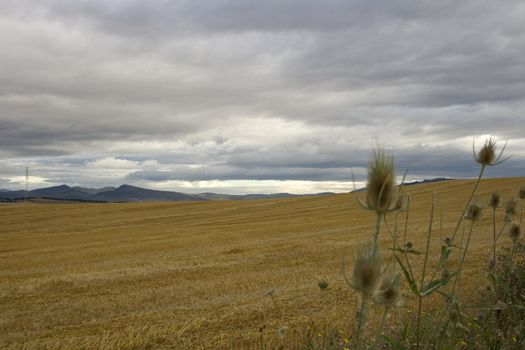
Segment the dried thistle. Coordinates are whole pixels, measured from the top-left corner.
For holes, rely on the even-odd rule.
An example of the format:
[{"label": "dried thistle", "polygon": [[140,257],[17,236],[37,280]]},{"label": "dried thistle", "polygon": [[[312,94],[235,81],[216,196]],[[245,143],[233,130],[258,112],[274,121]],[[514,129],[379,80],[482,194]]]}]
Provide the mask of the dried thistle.
[{"label": "dried thistle", "polygon": [[510,156],[504,159],[500,159],[506,147],[506,142],[498,155],[496,155],[496,140],[491,137],[486,140],[484,145],[476,154],[474,143],[473,144],[473,150],[474,158],[476,162],[483,166],[494,166],[502,163],[510,158]]},{"label": "dried thistle", "polygon": [[508,200],[505,205],[505,211],[508,216],[511,216],[516,214],[518,210],[518,202],[516,198],[511,198],[513,199]]},{"label": "dried thistle", "polygon": [[406,206],[407,201],[407,197],[405,195],[402,195],[398,196],[395,202],[393,210],[396,211],[404,211]]},{"label": "dried thistle", "polygon": [[318,285],[320,289],[320,290],[324,290],[328,288],[329,284],[328,282],[324,280],[320,280],[318,283]]},{"label": "dried thistle", "polygon": [[352,287],[365,295],[371,295],[376,288],[381,276],[381,269],[382,261],[379,253],[377,249],[375,249],[374,244],[368,244],[360,247],[357,251],[354,258],[354,265],[351,284]]},{"label": "dried thistle", "polygon": [[396,270],[395,265],[388,265],[383,271],[380,285],[375,295],[375,301],[380,304],[384,305],[387,307],[396,306],[400,306],[401,302],[401,274]]},{"label": "dried thistle", "polygon": [[519,198],[523,200],[524,198],[525,200],[525,186],[522,186],[519,190]]},{"label": "dried thistle", "polygon": [[518,223],[512,223],[509,229],[509,234],[511,238],[513,241],[517,241],[520,237],[522,232],[521,225]]},{"label": "dried thistle", "polygon": [[387,155],[383,149],[375,149],[369,161],[368,168],[367,197],[366,208],[378,212],[385,212],[391,209],[391,205],[394,200],[394,169],[393,156],[390,154]]},{"label": "dried thistle", "polygon": [[492,193],[488,203],[490,207],[494,208],[495,209],[501,206],[501,195],[499,192],[495,192],[493,193]]},{"label": "dried thistle", "polygon": [[481,204],[477,202],[472,202],[468,207],[464,215],[465,219],[475,221],[479,221],[481,217],[482,213],[482,208],[483,208]]}]

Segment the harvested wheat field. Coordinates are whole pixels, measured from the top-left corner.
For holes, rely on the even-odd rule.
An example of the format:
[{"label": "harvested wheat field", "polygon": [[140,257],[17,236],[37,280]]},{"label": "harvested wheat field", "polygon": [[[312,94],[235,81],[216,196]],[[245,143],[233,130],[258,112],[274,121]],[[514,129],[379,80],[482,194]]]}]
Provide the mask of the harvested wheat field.
[{"label": "harvested wheat field", "polygon": [[[12,204],[0,206],[0,347],[16,349],[86,349],[109,348],[121,349],[164,348],[186,349],[253,348],[261,344],[291,348],[301,343],[304,334],[329,327],[347,334],[352,330],[357,296],[345,283],[341,273],[343,255],[349,256],[355,246],[372,238],[374,214],[359,207],[357,200],[361,193],[328,196],[248,201],[224,201],[193,203],[71,204]],[[412,197],[408,235],[417,250],[424,245],[433,190],[437,198],[432,246],[441,247],[440,234],[444,236],[454,228],[473,185],[474,180],[455,180],[405,187]],[[476,276],[483,275],[492,240],[491,214],[487,211],[475,230],[463,278],[466,284]],[[485,202],[492,191],[500,190],[505,200],[515,195],[519,187],[525,185],[525,178],[483,179],[475,198]],[[476,283],[461,291],[466,297],[475,298],[485,286]],[[388,233],[383,230],[381,238],[385,252],[391,241]],[[329,283],[327,290],[321,291],[318,284],[321,279]],[[413,302],[407,297],[404,308]],[[439,224],[443,207],[443,227]],[[399,220],[404,225],[404,213]]]}]

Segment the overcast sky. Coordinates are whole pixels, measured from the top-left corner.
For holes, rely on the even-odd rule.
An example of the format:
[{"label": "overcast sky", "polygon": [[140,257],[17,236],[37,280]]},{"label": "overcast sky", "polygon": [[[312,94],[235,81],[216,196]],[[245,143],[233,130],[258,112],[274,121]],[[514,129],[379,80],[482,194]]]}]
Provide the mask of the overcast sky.
[{"label": "overcast sky", "polygon": [[359,185],[365,179],[366,163],[371,149],[378,144],[393,151],[400,174],[409,166],[410,179],[476,176],[477,167],[472,160],[472,140],[481,145],[488,134],[497,137],[501,145],[508,139],[507,152],[513,159],[488,171],[488,177],[525,176],[525,3],[521,1],[472,1],[224,0],[74,0],[1,0],[0,11],[0,188],[22,188],[26,165],[30,170],[30,188],[63,184],[99,187],[126,183],[151,188],[195,193],[209,191],[226,193],[350,191],[353,167]]}]

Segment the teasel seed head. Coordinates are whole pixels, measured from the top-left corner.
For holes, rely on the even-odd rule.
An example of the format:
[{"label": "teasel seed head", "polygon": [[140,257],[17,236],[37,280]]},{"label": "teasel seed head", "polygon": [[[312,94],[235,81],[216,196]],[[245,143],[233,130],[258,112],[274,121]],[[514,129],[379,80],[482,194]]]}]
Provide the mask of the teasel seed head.
[{"label": "teasel seed head", "polygon": [[521,225],[518,223],[512,223],[509,229],[509,234],[512,240],[515,241],[519,240],[520,237],[522,232]]},{"label": "teasel seed head", "polygon": [[518,203],[517,199],[513,198],[509,200],[508,200],[505,205],[505,210],[506,214],[510,216],[515,215],[518,211]]},{"label": "teasel seed head", "polygon": [[493,192],[489,200],[489,206],[495,209],[501,206],[501,194],[498,192]]},{"label": "teasel seed head", "polygon": [[413,246],[412,242],[408,241],[406,244],[406,248],[409,250],[413,248]]},{"label": "teasel seed head", "polygon": [[468,207],[465,213],[465,219],[471,220],[474,221],[479,221],[481,217],[482,213],[482,206],[480,203],[476,202],[472,202]]},{"label": "teasel seed head", "polygon": [[328,288],[329,284],[328,282],[324,280],[320,280],[318,283],[318,285],[320,289],[320,290],[324,290]]},{"label": "teasel seed head", "polygon": [[473,153],[475,161],[484,167],[487,166],[494,166],[502,163],[511,158],[511,156],[501,159],[501,158],[506,147],[506,142],[504,145],[498,155],[496,155],[496,141],[491,137],[486,140],[484,145],[476,154],[474,143],[473,144]]},{"label": "teasel seed head", "polygon": [[400,306],[401,302],[401,275],[396,269],[394,264],[389,264],[383,271],[380,285],[375,295],[375,301],[379,304],[385,305],[387,307],[396,306]]},{"label": "teasel seed head", "polygon": [[525,200],[525,186],[522,186],[519,191],[519,198],[523,200],[524,198]]},{"label": "teasel seed head", "polygon": [[391,205],[394,200],[394,189],[395,185],[394,176],[394,166],[393,157],[391,154],[387,154],[383,149],[375,149],[369,161],[368,168],[367,197],[366,208],[379,212],[385,212],[391,209]]},{"label": "teasel seed head", "polygon": [[398,195],[398,196],[395,202],[393,210],[396,211],[404,211],[407,205],[407,196],[405,195]]},{"label": "teasel seed head", "polygon": [[475,161],[481,165],[487,166],[491,166],[495,163],[497,158],[496,153],[496,142],[493,138],[488,138],[485,142],[484,146],[475,154]]},{"label": "teasel seed head", "polygon": [[354,264],[351,284],[353,288],[365,295],[371,295],[377,287],[379,280],[380,282],[382,261],[379,252],[372,243],[370,243],[358,248],[354,258]]}]

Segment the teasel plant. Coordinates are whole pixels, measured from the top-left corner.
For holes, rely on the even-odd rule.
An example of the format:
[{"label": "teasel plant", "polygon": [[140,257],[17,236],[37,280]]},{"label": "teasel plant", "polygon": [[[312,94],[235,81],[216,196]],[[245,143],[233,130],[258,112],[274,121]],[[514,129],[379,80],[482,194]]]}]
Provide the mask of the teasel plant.
[{"label": "teasel plant", "polygon": [[[488,138],[483,146],[477,153],[473,142],[473,153],[474,159],[480,166],[479,174],[470,193],[464,209],[452,233],[451,237],[447,237],[442,245],[439,260],[432,274],[428,272],[429,251],[433,228],[435,205],[435,194],[433,195],[426,241],[425,250],[421,253],[423,257],[422,269],[419,278],[419,284],[407,256],[412,252],[407,246],[395,248],[395,257],[407,281],[411,291],[415,296],[418,302],[416,324],[416,348],[421,349],[421,318],[424,298],[437,292],[444,296],[446,301],[446,306],[443,311],[439,324],[443,324],[441,331],[437,335],[445,333],[448,326],[449,320],[444,323],[444,316],[450,313],[451,304],[454,304],[455,309],[460,310],[456,297],[456,293],[474,228],[475,223],[481,218],[482,206],[479,202],[473,200],[482,177],[487,167],[499,165],[511,157],[502,158],[506,143],[497,155],[496,151],[496,141],[492,138]],[[458,248],[460,253],[460,263],[455,271],[448,271],[448,260],[453,248]],[[455,240],[465,220],[470,221],[465,246],[455,244]],[[448,294],[441,290],[453,280],[452,290]],[[398,253],[403,253],[404,259],[400,257]]]},{"label": "teasel plant", "polygon": [[[402,185],[406,176],[406,171],[401,184],[396,190],[394,179],[394,167],[393,156],[378,148],[373,151],[368,166],[367,193],[366,200],[359,200],[362,207],[375,212],[376,220],[374,238],[368,245],[359,248],[354,260],[353,274],[351,279],[346,277],[343,258],[343,274],[348,284],[360,293],[361,297],[357,319],[355,349],[362,349],[363,331],[366,321],[368,304],[373,295],[379,295],[379,291],[383,289],[383,281],[388,281],[383,275],[388,274],[384,268],[378,275],[377,270],[381,264],[379,245],[382,221],[392,238],[392,257],[400,268],[402,274],[407,282],[410,291],[417,299],[416,338],[416,349],[422,348],[422,312],[425,299],[437,292],[445,297],[446,303],[437,325],[438,330],[435,334],[439,338],[432,337],[426,340],[428,346],[439,348],[440,335],[446,334],[450,318],[444,322],[444,316],[450,314],[452,306],[457,315],[461,314],[460,306],[456,294],[476,222],[480,220],[483,208],[480,202],[474,199],[481,180],[487,167],[499,165],[511,157],[503,157],[506,143],[497,154],[495,138],[488,138],[482,148],[477,152],[473,141],[473,150],[474,160],[481,166],[464,208],[450,236],[443,240],[443,218],[441,213],[439,233],[443,241],[439,258],[433,269],[430,268],[430,243],[432,239],[436,202],[436,195],[433,193],[424,251],[418,252],[407,238],[410,207],[410,196],[402,194]],[[505,211],[505,223],[510,223],[510,219],[515,215],[518,207],[516,200],[509,200],[503,207]],[[449,257],[456,248],[459,253],[459,265],[450,272],[448,264]],[[409,255],[421,255],[423,260],[419,274],[415,274],[416,267],[411,264]],[[488,203],[493,209],[493,219],[497,208],[501,208],[501,196],[495,193]],[[405,215],[402,245],[399,241],[398,215],[404,211]],[[497,239],[505,229],[504,225],[497,233],[495,221],[493,227],[494,244],[492,255],[494,256]],[[393,229],[390,229],[386,218],[388,213],[395,213]],[[389,307],[385,307],[379,333],[381,333]],[[460,231],[462,238],[461,244],[454,243]],[[452,283],[451,291],[446,292],[444,287]],[[394,348],[399,345],[384,337]],[[391,285],[395,285],[396,278],[390,277]],[[463,246],[463,235],[466,235],[466,242]],[[364,289],[365,285],[375,285]],[[368,275],[376,278],[363,278]],[[382,300],[379,296],[376,301]]]},{"label": "teasel plant", "polygon": [[[447,331],[451,319],[444,320],[445,316],[449,314],[452,303],[456,310],[460,313],[458,300],[456,298],[456,290],[462,272],[465,259],[468,249],[475,222],[481,218],[482,208],[481,203],[473,200],[482,177],[486,168],[499,165],[511,158],[511,156],[503,157],[507,143],[504,144],[499,153],[497,151],[496,140],[490,137],[485,142],[482,148],[476,152],[473,140],[473,155],[475,162],[480,165],[480,171],[468,199],[464,210],[457,223],[452,235],[451,242],[451,246],[455,247],[454,240],[464,220],[470,221],[469,230],[467,237],[467,241],[464,248],[462,243],[459,247],[460,251],[460,265],[454,273],[454,282],[450,293],[440,292],[445,298],[446,304],[440,317],[440,330],[436,334],[438,338],[436,348],[439,348],[442,337]],[[496,247],[496,243],[502,232],[517,208],[513,200],[506,202],[505,209],[506,213],[505,216],[504,225],[498,234],[495,234],[494,223],[493,228],[494,243],[493,250],[493,257]],[[494,209],[498,201],[501,201],[501,197],[497,195],[493,195],[489,201],[489,205]]]},{"label": "teasel plant", "polygon": [[485,142],[482,148],[478,151],[476,151],[475,140],[473,140],[472,150],[474,161],[480,165],[479,173],[465,206],[464,210],[460,216],[452,235],[451,239],[454,241],[464,218],[463,212],[464,214],[466,212],[474,197],[481,180],[487,167],[492,167],[501,164],[511,158],[513,156],[502,157],[507,145],[507,141],[503,146],[497,155],[497,144],[495,138],[489,137]]},{"label": "teasel plant", "polygon": [[520,209],[521,207],[520,214],[520,224],[522,223],[523,215],[523,210],[525,199],[525,186],[523,186],[519,189],[518,194],[519,197],[521,201]]},{"label": "teasel plant", "polygon": [[[512,246],[511,255],[509,263],[509,271],[513,270],[514,260],[515,254],[518,247],[520,236],[521,238],[522,232],[521,224],[517,222],[515,222],[510,225],[509,230],[509,237],[511,238],[512,242]],[[504,294],[504,301],[507,297],[508,292],[510,285],[511,279],[509,278],[507,282],[507,283]]]},{"label": "teasel plant", "polygon": [[343,275],[348,285],[360,294],[360,303],[359,310],[356,315],[357,326],[356,327],[355,348],[359,350],[362,346],[363,331],[367,320],[368,307],[370,300],[373,296],[381,280],[382,266],[382,259],[379,251],[376,247],[376,242],[369,242],[368,244],[359,246],[354,255],[352,275],[349,279],[346,274],[345,261],[343,258]]},{"label": "teasel plant", "polygon": [[497,243],[496,222],[496,213],[497,209],[501,207],[501,193],[497,192],[493,192],[490,197],[488,205],[492,208],[492,212],[493,232],[493,239],[492,254],[492,258],[491,258],[495,265],[496,259],[496,247]]},{"label": "teasel plant", "polygon": [[502,226],[499,230],[496,227],[496,211],[502,206],[501,204],[502,200],[500,192],[494,192],[489,199],[488,204],[492,209],[493,236],[492,256],[489,260],[489,270],[493,270],[495,268],[497,260],[496,257],[496,253],[497,243],[500,237],[511,221],[513,217],[517,212],[517,208],[518,204],[516,199],[513,198],[507,201],[503,207],[504,207],[505,214]]},{"label": "teasel plant", "polygon": [[[380,148],[376,148],[372,153],[368,164],[366,200],[358,199],[363,208],[375,212],[376,221],[373,241],[364,246],[359,247],[354,257],[354,265],[351,279],[346,276],[345,262],[343,258],[343,275],[349,286],[357,291],[361,295],[357,320],[355,344],[356,349],[361,349],[364,329],[366,322],[369,303],[374,296],[384,304],[390,306],[393,297],[400,293],[400,283],[393,283],[396,281],[395,274],[391,268],[385,270],[382,265],[382,259],[379,247],[379,242],[381,231],[381,224],[387,214],[400,211],[403,205],[401,198],[401,190],[406,174],[403,178],[401,185],[396,188],[393,155]],[[396,295],[388,296],[384,294],[396,291]],[[384,318],[389,310],[386,306]],[[380,284],[380,288],[377,296],[376,290]]]},{"label": "teasel plant", "polygon": [[[421,321],[424,298],[429,297],[449,282],[449,281],[456,273],[449,273],[446,267],[451,250],[450,239],[445,240],[446,244],[442,246],[440,257],[434,272],[431,275],[428,270],[429,257],[430,253],[430,244],[432,236],[436,201],[435,196],[433,192],[432,202],[425,246],[425,250],[421,253],[413,249],[411,242],[406,242],[406,238],[409,204],[407,208],[407,215],[405,221],[405,243],[403,247],[396,247],[394,256],[404,275],[410,290],[417,300],[416,329],[416,348],[420,349],[421,341]],[[423,255],[423,262],[421,272],[418,280],[410,263],[409,254]],[[400,258],[401,253],[404,259]],[[438,274],[440,270],[442,274]]]}]

